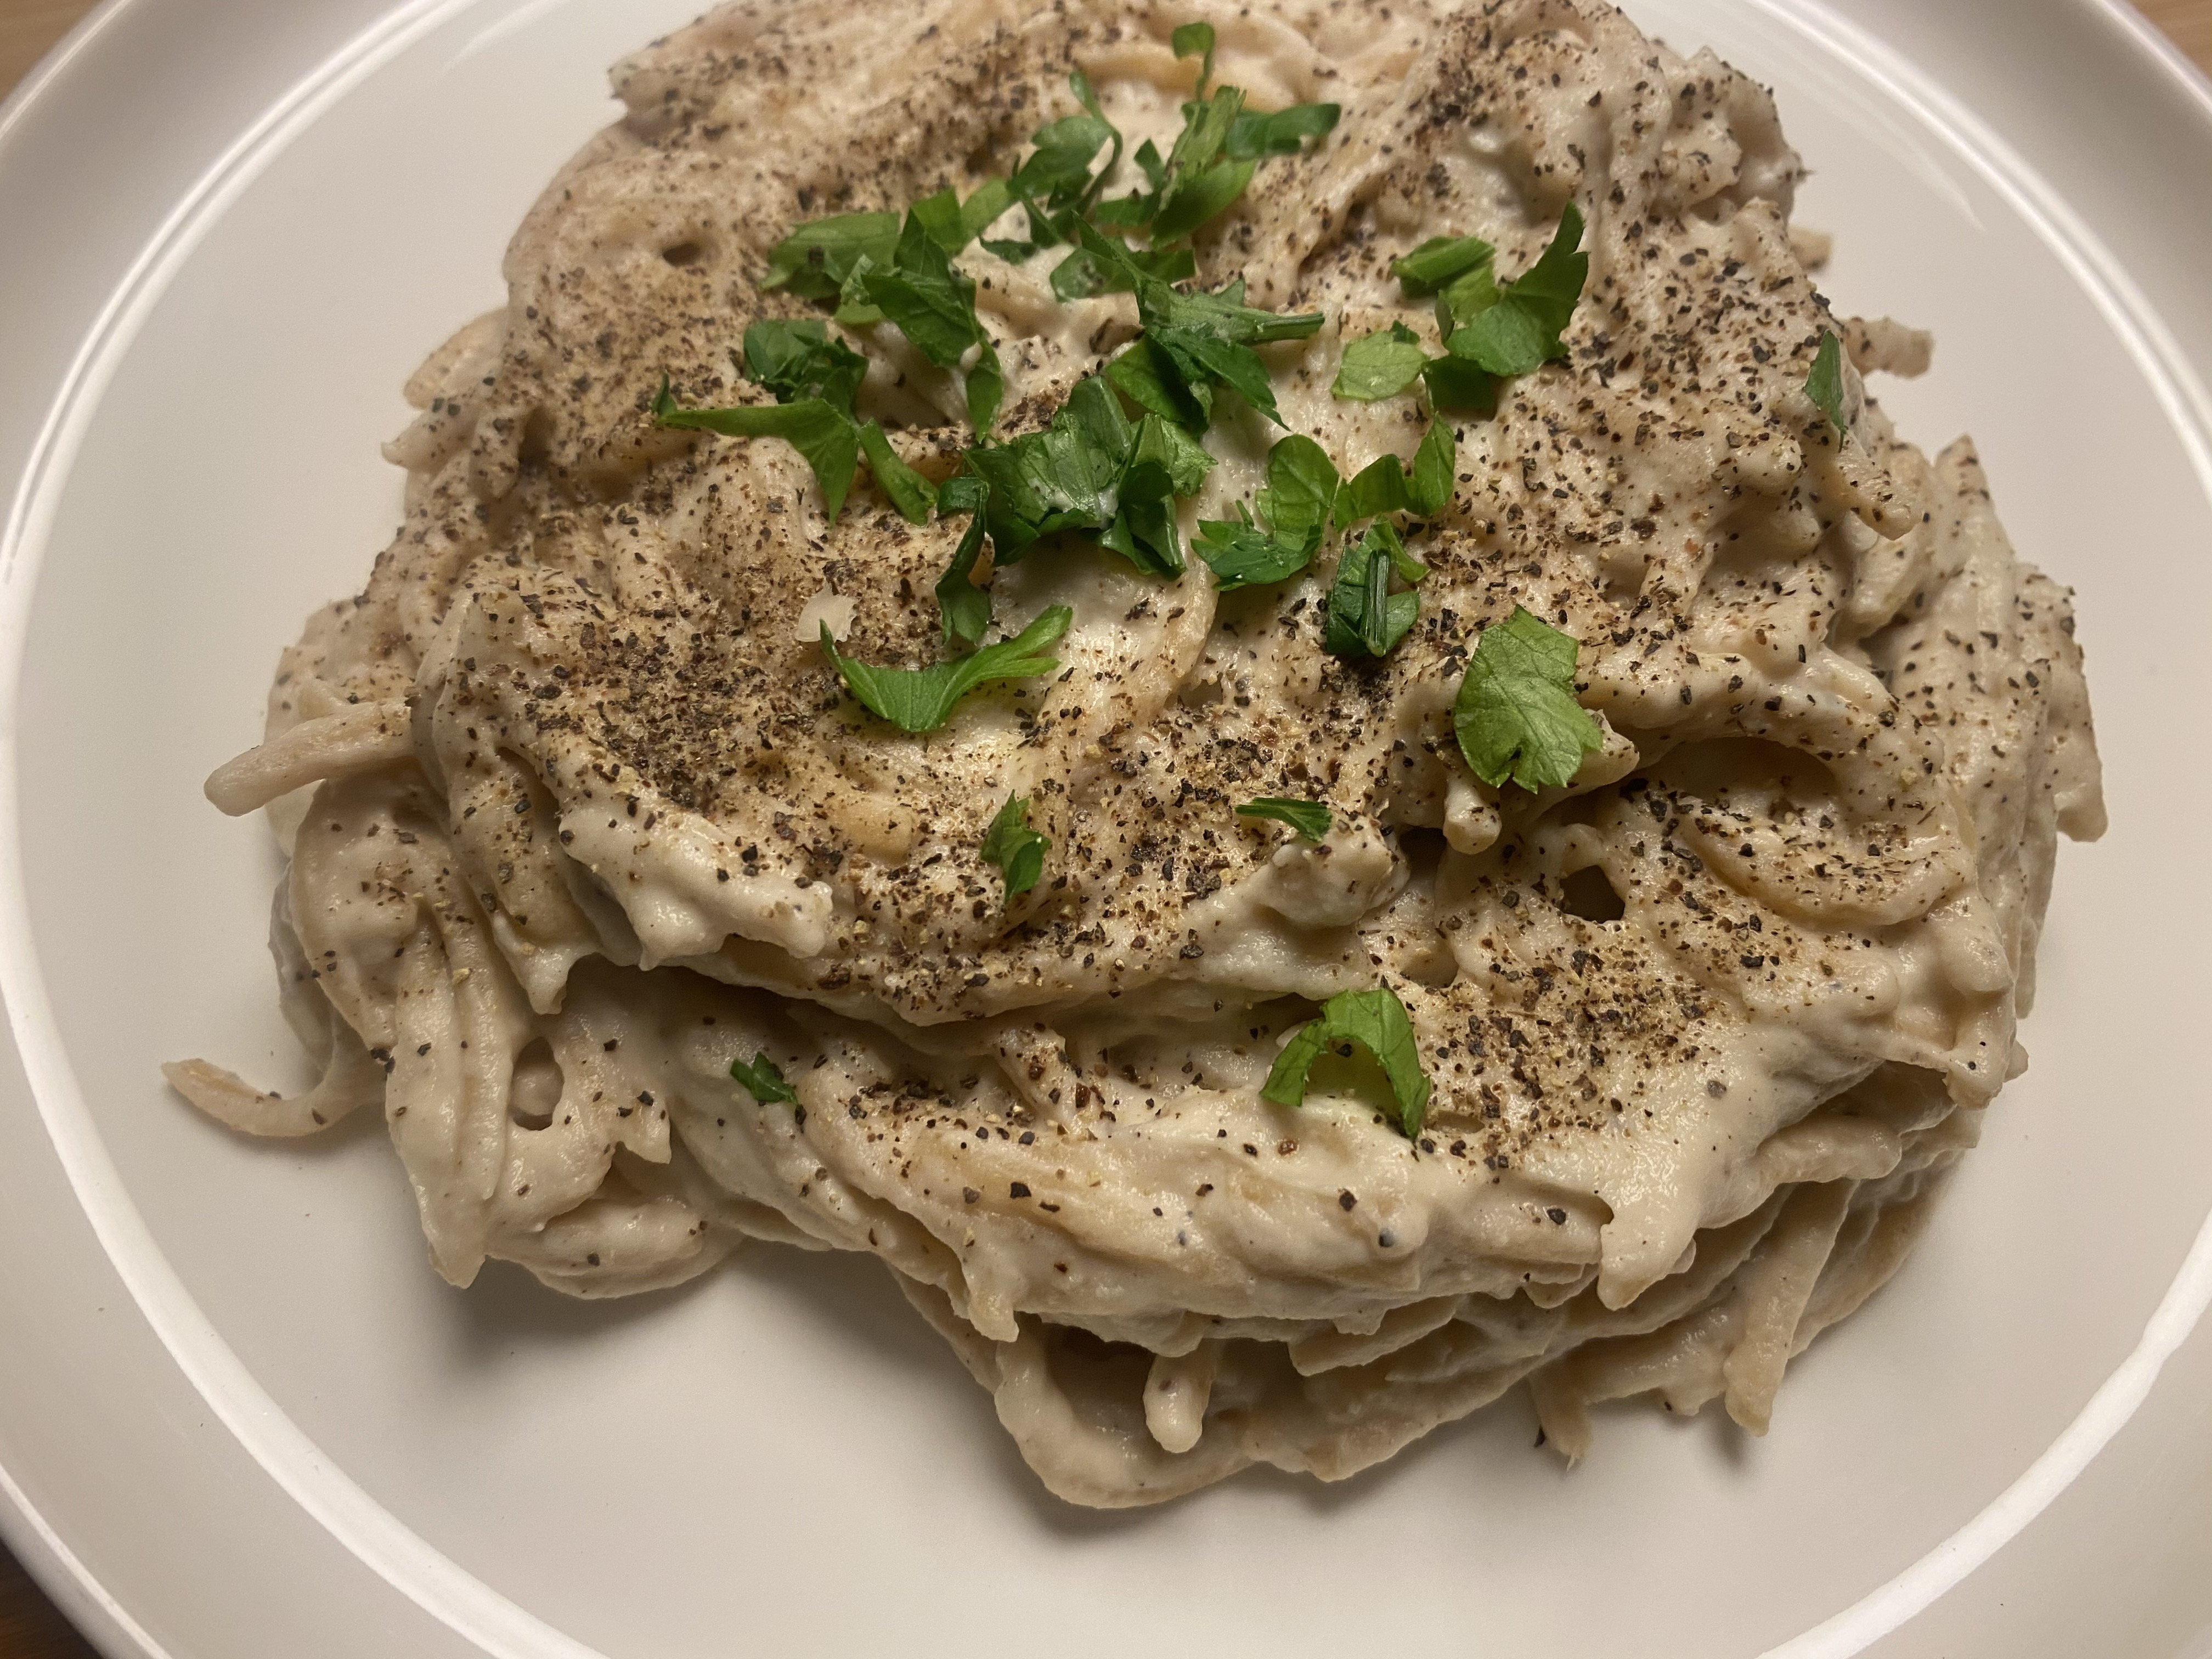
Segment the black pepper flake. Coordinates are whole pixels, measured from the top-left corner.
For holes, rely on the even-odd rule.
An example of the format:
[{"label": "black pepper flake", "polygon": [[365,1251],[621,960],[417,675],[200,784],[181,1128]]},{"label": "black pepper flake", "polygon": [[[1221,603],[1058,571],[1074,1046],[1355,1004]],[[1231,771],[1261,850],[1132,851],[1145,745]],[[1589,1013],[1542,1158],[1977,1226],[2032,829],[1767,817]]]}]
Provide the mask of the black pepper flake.
[{"label": "black pepper flake", "polygon": [[1355,1194],[1349,1188],[1340,1191],[1338,1200],[1340,1208],[1348,1212],[1354,1208],[1358,1201]]},{"label": "black pepper flake", "polygon": [[968,1204],[975,1204],[980,1200],[981,1194],[979,1191],[972,1188],[963,1188],[963,1201]]},{"label": "black pepper flake", "polygon": [[1026,1183],[1018,1181],[1010,1183],[1010,1197],[1015,1199],[1029,1198],[1032,1192]]}]

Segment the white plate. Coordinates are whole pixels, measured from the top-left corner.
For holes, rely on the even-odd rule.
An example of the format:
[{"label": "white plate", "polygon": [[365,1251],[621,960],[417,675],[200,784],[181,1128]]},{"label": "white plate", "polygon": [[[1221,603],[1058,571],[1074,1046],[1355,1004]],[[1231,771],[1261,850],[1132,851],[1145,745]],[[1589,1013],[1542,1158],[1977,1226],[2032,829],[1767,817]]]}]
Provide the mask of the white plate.
[{"label": "white plate", "polygon": [[1287,1656],[1409,1644],[1495,1654],[2038,1656],[2212,1652],[2212,1336],[2189,1334],[2212,1289],[2212,1124],[2195,1042],[2212,1008],[2209,786],[2194,745],[2209,684],[2212,526],[2212,98],[2118,9],[2083,0],[1851,0],[1834,12],[1779,0],[1644,0],[1639,19],[1684,47],[1707,41],[1778,89],[1790,135],[1817,170],[1801,216],[1839,236],[1827,287],[1844,311],[1891,312],[1938,331],[1936,372],[1884,396],[1923,444],[1973,429],[2022,550],[2078,588],[2116,827],[2103,845],[2064,851],[2026,1077],[2007,1092],[1931,1236],[1892,1288],[1795,1367],[1770,1438],[1612,1412],[1579,1471],[1531,1451],[1526,1408],[1510,1401],[1341,1488],[1254,1474],[1160,1511],[1096,1516],[1044,1498],[994,1424],[988,1404],[869,1263],[760,1249],[690,1290],[619,1305],[570,1304],[501,1268],[459,1296],[429,1274],[398,1165],[366,1126],[314,1145],[246,1145],[165,1093],[155,1062],[199,1052],[277,1078],[293,1064],[260,945],[272,852],[200,801],[204,771],[255,736],[268,665],[309,607],[356,584],[398,509],[374,445],[402,422],[399,380],[453,324],[496,301],[500,246],[542,181],[610,112],[600,71],[696,0],[128,0],[108,9],[0,115],[0,631],[13,805],[0,824],[0,986],[14,1033],[0,1091],[0,1531],[112,1654],[334,1656],[1123,1652],[1133,1641]]}]

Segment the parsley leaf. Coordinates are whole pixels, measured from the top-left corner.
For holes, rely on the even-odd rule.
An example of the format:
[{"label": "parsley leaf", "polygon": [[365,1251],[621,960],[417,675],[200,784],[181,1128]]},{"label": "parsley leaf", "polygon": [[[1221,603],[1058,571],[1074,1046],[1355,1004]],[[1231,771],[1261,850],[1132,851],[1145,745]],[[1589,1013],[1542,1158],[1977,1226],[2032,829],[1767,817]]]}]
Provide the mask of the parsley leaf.
[{"label": "parsley leaf", "polygon": [[1308,556],[1317,550],[1330,525],[1342,484],[1339,471],[1322,445],[1304,434],[1292,434],[1279,441],[1269,452],[1266,485],[1257,493],[1255,503],[1279,539],[1304,546]]},{"label": "parsley leaf", "polygon": [[1068,606],[1054,606],[1047,610],[1017,637],[921,670],[885,668],[865,663],[840,653],[825,623],[821,631],[820,647],[859,701],[872,711],[908,733],[932,731],[944,726],[962,696],[986,683],[1048,674],[1059,666],[1058,659],[1036,654],[1066,634],[1073,617]]},{"label": "parsley leaf", "polygon": [[1421,371],[1432,408],[1440,412],[1461,410],[1486,414],[1495,410],[1498,385],[1498,378],[1473,362],[1448,354],[1428,362]]},{"label": "parsley leaf", "polygon": [[872,420],[858,428],[858,443],[879,487],[902,516],[916,526],[927,523],[931,512],[938,506],[938,491],[930,481],[898,458],[881,425]]},{"label": "parsley leaf", "polygon": [[1177,59],[1201,54],[1203,59],[1198,82],[1198,96],[1203,98],[1212,76],[1217,41],[1215,30],[1209,22],[1197,21],[1179,26],[1171,32],[1170,48]]},{"label": "parsley leaf", "polygon": [[1460,328],[1497,304],[1503,295],[1497,285],[1493,265],[1487,259],[1453,279],[1436,292],[1435,313],[1440,333],[1448,340]]},{"label": "parsley leaf", "polygon": [[1574,678],[1579,642],[1517,605],[1509,620],[1482,630],[1454,702],[1451,716],[1461,750],[1476,775],[1496,788],[1510,779],[1528,791],[1565,786],[1578,769],[1583,752],[1603,746],[1598,722],[1576,701]]},{"label": "parsley leaf", "polygon": [[1095,375],[1079,381],[1046,428],[999,444],[980,444],[967,453],[967,465],[991,487],[988,508],[996,562],[1012,564],[1041,538],[1066,529],[1102,531],[1112,524],[1115,511],[1115,487],[1133,447],[1133,431],[1110,391]]},{"label": "parsley leaf", "polygon": [[[1107,271],[1087,249],[1078,247],[1055,266],[1049,279],[1055,296],[1064,303],[1102,294],[1131,291],[1132,280],[1121,273]],[[1188,247],[1161,250],[1125,249],[1128,259],[1139,272],[1170,283],[1188,279],[1196,273],[1195,256]]]},{"label": "parsley leaf", "polygon": [[980,445],[968,453],[968,465],[990,486],[989,526],[998,562],[1014,563],[1036,540],[1061,531],[1089,531],[1146,573],[1173,577],[1185,568],[1175,510],[1176,497],[1196,493],[1214,461],[1180,426],[1149,413],[1133,428],[1105,380],[1093,375],[1079,382],[1046,429],[995,445]]},{"label": "parsley leaf", "polygon": [[841,341],[830,340],[819,320],[768,320],[748,325],[742,359],[748,377],[776,394],[781,407],[772,410],[757,406],[687,410],[675,405],[665,380],[651,410],[658,423],[669,428],[713,430],[729,435],[784,437],[799,450],[814,471],[832,523],[841,513],[858,455],[865,453],[876,481],[901,514],[915,524],[925,523],[937,500],[934,487],[896,455],[878,422],[855,423],[851,405],[867,361]]},{"label": "parsley leaf", "polygon": [[1477,237],[1452,238],[1438,236],[1424,242],[1411,252],[1392,261],[1390,271],[1400,278],[1404,292],[1413,298],[1439,291],[1455,279],[1474,269],[1490,265],[1494,251],[1490,244]]},{"label": "parsley leaf", "polygon": [[1236,816],[1277,820],[1290,826],[1305,841],[1318,842],[1327,836],[1332,824],[1331,810],[1324,804],[1267,796],[1236,806]]},{"label": "parsley leaf", "polygon": [[974,283],[951,265],[949,255],[932,234],[924,218],[910,210],[890,265],[867,272],[865,283],[867,295],[931,362],[941,367],[955,366],[975,338],[976,328],[973,306]]},{"label": "parsley leaf", "polygon": [[[1566,352],[1561,336],[1570,321],[1588,276],[1589,255],[1578,251],[1584,227],[1578,209],[1571,202],[1565,210],[1557,232],[1534,264],[1447,339],[1448,350],[1498,376],[1525,374]],[[1451,305],[1455,316],[1459,314],[1459,301]]]},{"label": "parsley leaf", "polygon": [[1035,887],[1042,874],[1044,857],[1051,844],[1049,839],[1029,827],[1027,821],[1030,799],[1011,795],[990,824],[980,848],[981,859],[1001,870],[1005,879],[1004,902]]},{"label": "parsley leaf", "polygon": [[957,269],[923,217],[910,211],[900,234],[890,268],[869,270],[861,279],[866,295],[929,361],[941,367],[956,367],[971,345],[979,349],[978,358],[966,372],[970,421],[979,434],[988,430],[1004,392],[1003,369],[975,311],[975,282]]},{"label": "parsley leaf", "polygon": [[1336,398],[1371,402],[1400,394],[1419,379],[1429,359],[1416,334],[1402,322],[1394,321],[1389,330],[1352,341],[1344,348],[1333,392]]},{"label": "parsley leaf", "polygon": [[1151,234],[1158,243],[1182,240],[1223,211],[1245,192],[1257,167],[1255,159],[1220,159],[1179,177],[1150,224]]},{"label": "parsley leaf", "polygon": [[1842,375],[1842,351],[1839,338],[1832,331],[1824,330],[1803,389],[1831,423],[1839,441],[1849,435],[1844,416],[1844,391]]},{"label": "parsley leaf", "polygon": [[1244,305],[1241,282],[1213,294],[1185,294],[1139,269],[1125,249],[1086,224],[1077,226],[1084,246],[1104,270],[1126,278],[1135,292],[1144,334],[1115,363],[1138,359],[1126,370],[1109,365],[1109,377],[1139,404],[1198,432],[1210,422],[1213,386],[1229,385],[1278,425],[1282,424],[1265,363],[1252,349],[1255,344],[1309,337],[1326,320],[1322,313],[1274,313]]},{"label": "parsley leaf", "polygon": [[826,517],[833,524],[841,512],[858,462],[860,445],[859,431],[850,417],[819,398],[809,398],[790,404],[685,410],[674,404],[665,378],[650,410],[657,424],[669,428],[710,430],[726,436],[783,438],[797,448],[813,472],[823,497]]},{"label": "parsley leaf", "polygon": [[1203,432],[1210,423],[1212,404],[1212,383],[1203,377],[1194,385],[1186,381],[1179,365],[1151,337],[1141,335],[1106,366],[1105,378],[1140,408],[1193,431]]},{"label": "parsley leaf", "polygon": [[1241,501],[1237,505],[1240,521],[1202,521],[1193,549],[1209,565],[1219,591],[1280,581],[1306,568],[1325,538],[1340,484],[1336,469],[1319,444],[1301,434],[1279,440],[1268,454],[1267,483],[1257,492],[1256,502],[1269,527],[1263,532]]},{"label": "parsley leaf", "polygon": [[1401,640],[1419,617],[1419,596],[1410,589],[1391,593],[1389,584],[1394,572],[1409,583],[1418,583],[1428,570],[1404,548],[1402,541],[1387,521],[1372,524],[1358,542],[1346,545],[1340,555],[1337,574],[1328,597],[1323,642],[1324,650],[1339,656],[1382,658]]},{"label": "parsley leaf", "polygon": [[1282,542],[1255,524],[1249,508],[1241,501],[1236,504],[1239,520],[1201,520],[1191,547],[1212,571],[1217,589],[1224,592],[1244,586],[1268,584],[1288,579],[1310,565],[1311,550]]},{"label": "parsley leaf", "polygon": [[1270,113],[1243,112],[1235,118],[1224,141],[1223,154],[1234,161],[1273,155],[1297,155],[1304,139],[1322,137],[1334,130],[1340,115],[1340,107],[1334,104],[1297,105]]},{"label": "parsley leaf", "polygon": [[743,359],[746,377],[770,391],[781,404],[817,398],[849,416],[855,393],[867,368],[867,360],[842,341],[829,339],[824,324],[816,319],[798,321],[763,320],[749,325],[744,336]]},{"label": "parsley leaf", "polygon": [[865,257],[878,265],[890,264],[900,232],[899,216],[887,212],[863,212],[835,216],[799,226],[770,252],[768,272],[759,284],[763,290],[787,287],[803,297],[819,300],[837,300],[857,261]]},{"label": "parsley leaf", "polygon": [[1454,491],[1456,461],[1455,435],[1447,423],[1436,420],[1425,432],[1407,477],[1407,494],[1410,510],[1425,518],[1437,517],[1450,503]]},{"label": "parsley leaf", "polygon": [[1451,498],[1455,462],[1455,441],[1448,423],[1432,421],[1418,451],[1410,474],[1395,455],[1385,453],[1360,471],[1340,492],[1335,507],[1336,521],[1341,527],[1386,513],[1406,511],[1430,518],[1442,512]]},{"label": "parsley leaf", "polygon": [[1370,991],[1342,993],[1323,1003],[1320,1018],[1297,1029],[1278,1056],[1261,1091],[1261,1099],[1285,1107],[1303,1106],[1310,1068],[1323,1053],[1341,1043],[1353,1043],[1365,1048],[1381,1065],[1398,1108],[1401,1132],[1410,1139],[1419,1133],[1432,1088],[1420,1062],[1418,1042],[1402,1001],[1387,987]]},{"label": "parsley leaf", "polygon": [[799,1098],[774,1061],[763,1052],[756,1054],[752,1060],[733,1060],[730,1067],[730,1075],[752,1094],[757,1102],[763,1104],[772,1103],[796,1103]]},{"label": "parsley leaf", "polygon": [[983,510],[989,489],[980,477],[964,475],[951,479],[938,491],[937,504],[941,514],[965,512],[972,515],[948,568],[935,586],[944,642],[950,646],[956,639],[972,647],[980,641],[990,622],[989,597],[972,584],[973,571],[979,559],[986,527]]}]

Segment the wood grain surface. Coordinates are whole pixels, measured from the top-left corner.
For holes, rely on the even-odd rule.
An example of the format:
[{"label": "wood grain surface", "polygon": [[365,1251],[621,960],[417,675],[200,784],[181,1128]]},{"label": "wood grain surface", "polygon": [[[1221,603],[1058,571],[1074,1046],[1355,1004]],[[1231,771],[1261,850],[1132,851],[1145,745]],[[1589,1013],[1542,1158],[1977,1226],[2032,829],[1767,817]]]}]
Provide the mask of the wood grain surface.
[{"label": "wood grain surface", "polygon": [[[74,1632],[4,1549],[0,1549],[0,1659],[96,1659],[93,1649]],[[0,94],[5,94],[91,6],[90,0],[0,0]],[[2212,74],[2212,0],[2136,0],[2140,9],[2201,66]],[[6,247],[4,234],[0,234],[0,251]]]}]

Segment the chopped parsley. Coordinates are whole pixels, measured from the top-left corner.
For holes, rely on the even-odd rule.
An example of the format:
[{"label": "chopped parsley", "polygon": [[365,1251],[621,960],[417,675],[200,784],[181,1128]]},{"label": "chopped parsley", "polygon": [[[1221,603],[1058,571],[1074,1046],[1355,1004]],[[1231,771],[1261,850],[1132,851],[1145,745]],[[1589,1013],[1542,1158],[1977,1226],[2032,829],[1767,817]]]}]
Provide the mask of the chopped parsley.
[{"label": "chopped parsley", "polygon": [[1260,1093],[1265,1101],[1287,1108],[1304,1105],[1310,1069],[1325,1052],[1349,1044],[1365,1048],[1381,1066],[1398,1109],[1400,1130],[1410,1139],[1419,1135],[1432,1087],[1420,1063],[1418,1042],[1407,1012],[1396,994],[1387,987],[1368,991],[1343,993],[1325,1001],[1319,1018],[1296,1030],[1277,1058]]},{"label": "chopped parsley", "polygon": [[840,514],[852,481],[860,450],[859,429],[851,417],[821,398],[809,398],[790,404],[685,410],[675,404],[665,378],[650,410],[656,423],[670,428],[709,430],[727,436],[783,438],[799,451],[814,473],[823,495],[826,516],[833,524]]},{"label": "chopped parsley", "polygon": [[940,367],[957,367],[972,346],[978,355],[965,372],[969,422],[979,434],[988,430],[1004,392],[1003,370],[994,346],[975,314],[974,281],[951,264],[951,257],[922,216],[909,210],[890,268],[866,271],[861,283],[867,297],[929,361]]},{"label": "chopped parsley", "polygon": [[1409,553],[1389,522],[1378,520],[1356,542],[1345,545],[1326,604],[1323,649],[1340,657],[1382,658],[1405,636],[1419,617],[1419,598],[1410,586],[1395,592],[1389,589],[1393,575],[1415,585],[1427,574],[1427,567]]},{"label": "chopped parsley", "polygon": [[1005,883],[1005,902],[1035,887],[1042,874],[1044,857],[1051,844],[1048,839],[1028,826],[1029,798],[1010,795],[988,829],[980,850],[981,859],[1001,870]]},{"label": "chopped parsley", "polygon": [[1244,90],[1231,86],[1212,87],[1216,39],[1210,23],[1183,24],[1170,37],[1176,55],[1203,59],[1194,97],[1182,106],[1183,125],[1164,158],[1149,139],[1139,146],[1133,157],[1148,187],[1097,203],[1087,217],[1098,226],[1121,233],[1144,232],[1156,251],[1187,237],[1232,204],[1249,185],[1259,161],[1268,155],[1297,154],[1306,139],[1324,137],[1336,125],[1341,111],[1334,104],[1300,105],[1272,113],[1249,110]]},{"label": "chopped parsley", "polygon": [[1832,330],[1824,330],[1803,389],[1832,425],[1839,441],[1849,434],[1844,413],[1844,391],[1842,375],[1842,350],[1839,338]]},{"label": "chopped parsley", "polygon": [[1454,703],[1451,716],[1461,750],[1475,775],[1495,788],[1510,780],[1528,791],[1565,786],[1578,770],[1583,752],[1602,747],[1602,733],[1595,720],[1576,701],[1574,679],[1579,641],[1517,605],[1510,618],[1481,631]]},{"label": "chopped parsley", "polygon": [[1389,270],[1399,278],[1405,294],[1414,298],[1437,292],[1457,278],[1479,267],[1488,268],[1495,253],[1491,245],[1477,236],[1453,238],[1440,236],[1430,239],[1411,252],[1393,260]]},{"label": "chopped parsley", "polygon": [[1085,247],[1102,268],[1127,280],[1136,295],[1143,334],[1107,367],[1107,378],[1137,405],[1198,434],[1210,425],[1216,388],[1226,385],[1277,424],[1282,425],[1265,363],[1253,349],[1255,344],[1310,337],[1326,320],[1322,313],[1276,313],[1246,306],[1241,280],[1216,293],[1185,294],[1139,268],[1127,250],[1085,224],[1078,227]]},{"label": "chopped parsley", "polygon": [[864,454],[879,486],[902,515],[915,524],[926,523],[936,502],[933,485],[898,458],[879,423],[855,422],[852,404],[867,366],[866,359],[840,340],[830,339],[822,321],[770,319],[753,323],[745,331],[741,362],[747,378],[776,395],[779,405],[684,410],[674,403],[665,379],[652,407],[653,416],[662,426],[682,429],[706,429],[732,436],[778,436],[794,445],[814,472],[831,523],[840,515],[859,455]]},{"label": "chopped parsley", "polygon": [[1079,381],[1046,428],[999,444],[980,444],[965,454],[967,466],[989,487],[987,514],[996,563],[1015,563],[1037,540],[1060,531],[1088,531],[1146,573],[1173,577],[1185,568],[1174,507],[1174,497],[1195,493],[1214,461],[1185,431],[1150,414],[1133,425],[1104,380],[1091,375]]},{"label": "chopped parsley", "polygon": [[796,1103],[799,1098],[774,1061],[763,1052],[756,1054],[751,1060],[732,1060],[729,1074],[752,1094],[757,1102],[763,1104],[773,1103]]},{"label": "chopped parsley", "polygon": [[811,319],[796,321],[775,319],[754,322],[746,328],[743,343],[743,365],[747,378],[772,392],[779,403],[789,404],[817,398],[849,416],[853,410],[854,398],[867,369],[867,360],[842,341],[829,338],[823,322]]},{"label": "chopped parsley", "polygon": [[1394,322],[1389,331],[1353,341],[1346,347],[1334,392],[1340,398],[1372,400],[1403,393],[1418,377],[1425,384],[1432,409],[1488,413],[1495,408],[1499,380],[1531,372],[1566,351],[1563,338],[1587,280],[1589,258],[1579,250],[1584,227],[1579,210],[1570,202],[1549,244],[1527,272],[1502,289],[1496,280],[1492,246],[1478,237],[1433,238],[1391,263],[1408,298],[1434,295],[1438,327],[1446,346],[1443,356],[1429,359],[1405,324]]},{"label": "chopped parsley", "polygon": [[1240,501],[1237,521],[1201,520],[1193,549],[1213,572],[1217,587],[1222,591],[1284,580],[1307,568],[1328,533],[1340,483],[1340,475],[1324,450],[1310,437],[1294,434],[1278,441],[1268,454],[1266,483],[1255,498],[1265,527]]},{"label": "chopped parsley", "polygon": [[1389,330],[1352,341],[1345,347],[1332,392],[1340,398],[1370,402],[1400,394],[1419,379],[1430,359],[1418,336],[1402,322],[1393,321]]},{"label": "chopped parsley", "polygon": [[859,445],[879,487],[902,516],[915,525],[927,523],[932,511],[939,506],[939,489],[897,456],[880,424],[871,420],[858,429]]},{"label": "chopped parsley", "polygon": [[1196,55],[1203,58],[1197,84],[1197,97],[1204,98],[1213,74],[1217,40],[1216,32],[1212,24],[1202,21],[1180,25],[1170,33],[1170,48],[1177,60]]},{"label": "chopped parsley", "polygon": [[838,301],[860,260],[877,266],[891,264],[901,229],[899,216],[888,212],[859,212],[836,216],[800,225],[770,252],[768,272],[758,283],[763,291],[785,288],[805,298]]},{"label": "chopped parsley", "polygon": [[1326,804],[1283,798],[1265,797],[1238,805],[1234,810],[1237,817],[1276,820],[1291,827],[1304,840],[1318,842],[1327,836],[1332,824],[1332,812]]},{"label": "chopped parsley", "polygon": [[[1563,337],[1588,277],[1589,255],[1579,251],[1584,225],[1577,208],[1570,202],[1551,241],[1531,269],[1499,291],[1480,266],[1445,289],[1457,326],[1446,341],[1449,355],[1470,360],[1491,374],[1501,377],[1527,374],[1565,352]],[[1478,276],[1488,291],[1455,298]],[[1460,307],[1472,306],[1471,316]]]},{"label": "chopped parsley", "polygon": [[988,495],[988,485],[970,474],[951,478],[937,493],[937,504],[941,515],[968,513],[970,519],[948,568],[935,586],[944,642],[949,646],[957,640],[971,647],[980,642],[990,623],[989,596],[973,585],[973,574],[980,556],[987,524],[982,509]]},{"label": "chopped parsley", "polygon": [[841,654],[826,623],[821,628],[820,647],[858,700],[871,711],[904,731],[919,733],[942,727],[962,697],[985,683],[1048,674],[1060,666],[1056,659],[1039,654],[1064,635],[1072,623],[1073,612],[1066,605],[1048,608],[1016,637],[921,670],[884,668]]},{"label": "chopped parsley", "polygon": [[1447,423],[1432,422],[1418,449],[1410,471],[1390,453],[1379,456],[1345,485],[1335,503],[1335,517],[1340,527],[1388,513],[1409,512],[1425,518],[1439,514],[1451,501],[1456,453],[1455,435]]}]

